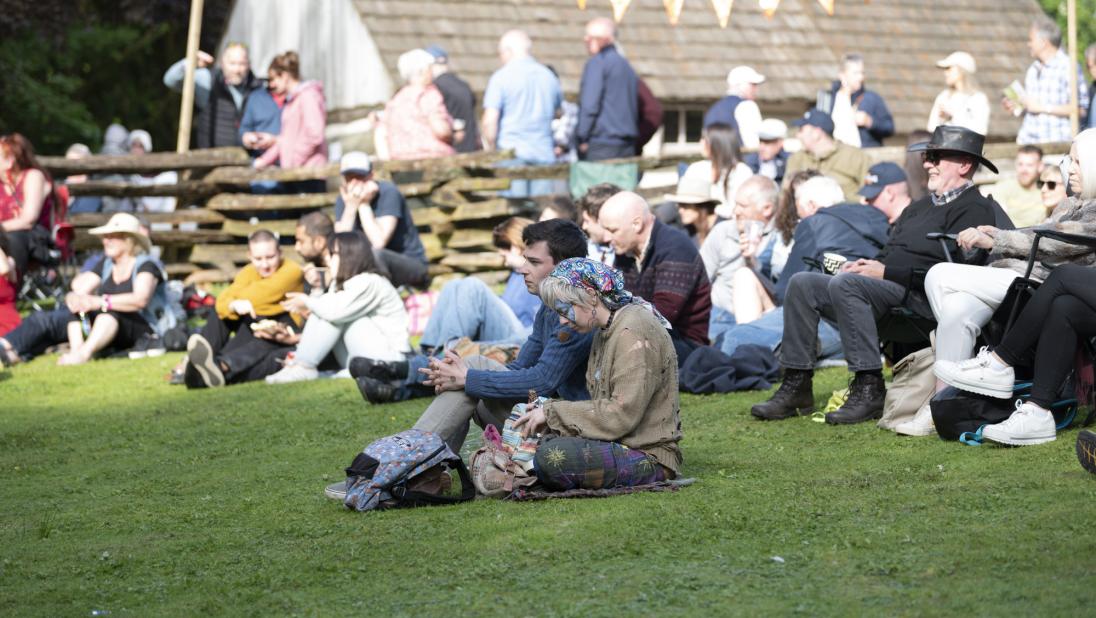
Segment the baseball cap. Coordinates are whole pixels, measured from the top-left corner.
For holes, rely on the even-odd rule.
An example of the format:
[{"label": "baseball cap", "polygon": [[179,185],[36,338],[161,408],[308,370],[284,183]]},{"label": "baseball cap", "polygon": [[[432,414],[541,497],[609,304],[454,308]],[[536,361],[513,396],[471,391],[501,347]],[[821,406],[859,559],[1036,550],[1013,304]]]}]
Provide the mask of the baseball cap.
[{"label": "baseball cap", "polygon": [[760,140],[767,141],[782,139],[787,136],[787,125],[781,120],[773,118],[763,120],[759,127],[758,136]]},{"label": "baseball cap", "polygon": [[759,73],[750,66],[742,65],[735,67],[728,73],[727,80],[728,87],[737,84],[745,83],[754,84],[761,84],[766,80],[765,76]]},{"label": "baseball cap", "polygon": [[968,52],[957,51],[950,54],[945,58],[937,62],[936,65],[941,68],[948,68],[953,66],[957,66],[967,73],[973,75],[976,71],[976,63],[973,57]]},{"label": "baseball cap", "polygon": [[432,44],[425,48],[425,51],[431,54],[435,58],[435,62],[445,64],[448,60],[448,55],[445,49],[436,44]]},{"label": "baseball cap", "polygon": [[889,162],[882,162],[874,165],[870,168],[868,174],[865,178],[863,187],[858,190],[858,194],[870,200],[878,196],[886,186],[897,183],[907,181],[907,176],[903,169],[895,163]]},{"label": "baseball cap", "polygon": [[834,124],[830,114],[816,108],[806,111],[802,117],[793,122],[793,126],[801,127],[805,125],[811,125],[819,128],[829,135],[833,136]]},{"label": "baseball cap", "polygon": [[352,151],[342,156],[340,163],[340,174],[352,173],[367,176],[372,172],[372,164],[368,156],[364,152],[356,151]]}]

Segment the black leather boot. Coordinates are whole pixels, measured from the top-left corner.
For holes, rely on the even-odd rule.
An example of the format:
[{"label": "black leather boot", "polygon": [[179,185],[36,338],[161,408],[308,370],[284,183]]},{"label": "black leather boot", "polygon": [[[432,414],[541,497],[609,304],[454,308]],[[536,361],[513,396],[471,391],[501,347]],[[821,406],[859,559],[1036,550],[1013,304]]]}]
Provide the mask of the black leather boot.
[{"label": "black leather boot", "polygon": [[881,375],[864,373],[856,375],[849,389],[849,395],[844,405],[834,412],[827,414],[824,421],[829,424],[853,424],[882,417],[886,391]]},{"label": "black leather boot", "polygon": [[768,401],[754,405],[751,409],[751,415],[763,420],[781,420],[799,415],[808,415],[814,411],[813,386],[813,370],[804,370],[786,369],[783,382],[777,391]]}]

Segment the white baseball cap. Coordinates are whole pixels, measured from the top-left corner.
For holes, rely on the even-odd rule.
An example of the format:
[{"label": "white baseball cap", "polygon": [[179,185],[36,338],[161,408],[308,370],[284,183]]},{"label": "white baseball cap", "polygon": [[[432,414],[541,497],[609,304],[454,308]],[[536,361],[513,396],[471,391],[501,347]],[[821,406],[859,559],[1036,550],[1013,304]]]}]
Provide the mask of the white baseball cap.
[{"label": "white baseball cap", "polygon": [[763,120],[759,127],[758,134],[759,139],[767,141],[783,139],[787,136],[787,124],[780,120],[775,118],[769,118]]},{"label": "white baseball cap", "polygon": [[365,176],[369,175],[372,171],[372,164],[367,154],[359,151],[354,151],[344,154],[340,161],[340,174],[353,173]]},{"label": "white baseball cap", "polygon": [[741,65],[733,68],[728,74],[727,79],[727,83],[729,87],[739,84],[747,83],[750,84],[761,84],[766,80],[765,76],[759,73],[749,66]]},{"label": "white baseball cap", "polygon": [[976,64],[975,60],[968,52],[957,51],[952,53],[944,59],[937,62],[936,65],[941,68],[948,68],[954,66],[958,67],[968,74],[974,74],[976,71]]}]

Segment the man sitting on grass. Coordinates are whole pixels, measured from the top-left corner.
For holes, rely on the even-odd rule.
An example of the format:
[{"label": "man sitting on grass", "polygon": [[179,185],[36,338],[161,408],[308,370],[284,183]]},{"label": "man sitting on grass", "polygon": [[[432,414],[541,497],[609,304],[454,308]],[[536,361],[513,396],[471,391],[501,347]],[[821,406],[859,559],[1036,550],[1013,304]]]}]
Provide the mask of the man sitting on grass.
[{"label": "man sitting on grass", "polygon": [[283,259],[277,237],[268,230],[260,229],[248,237],[248,256],[250,263],[239,272],[230,286],[217,297],[216,314],[211,314],[199,334],[192,335],[188,342],[184,382],[188,388],[221,387],[225,384],[259,380],[281,369],[278,362],[291,348],[286,340],[300,327],[300,316],[289,314],[280,304],[288,293],[303,291],[302,269],[294,262]]},{"label": "man sitting on grass", "polygon": [[[505,366],[482,356],[460,357],[450,351],[441,358],[434,358],[420,371],[438,395],[416,423],[415,428],[436,433],[457,453],[463,443],[472,420],[482,427],[492,423],[500,429],[514,404],[527,401],[530,389],[541,395],[571,400],[585,400],[590,398],[585,383],[585,372],[593,335],[578,333],[569,326],[562,325],[554,309],[542,306],[536,314],[532,332],[515,361]],[[579,227],[571,221],[556,219],[528,225],[523,231],[525,265],[520,269],[529,292],[539,294],[539,285],[563,259],[586,256],[586,238]],[[372,401],[383,400],[374,395],[393,390],[392,383],[406,378],[407,367],[376,361],[360,369],[365,375],[357,379],[364,395]]]}]

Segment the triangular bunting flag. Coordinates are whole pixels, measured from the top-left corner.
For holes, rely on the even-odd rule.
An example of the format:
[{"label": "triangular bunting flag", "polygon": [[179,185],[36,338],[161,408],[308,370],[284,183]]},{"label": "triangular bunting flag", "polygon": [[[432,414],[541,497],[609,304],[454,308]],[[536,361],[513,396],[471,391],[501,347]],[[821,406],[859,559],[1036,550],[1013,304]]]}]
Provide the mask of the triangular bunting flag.
[{"label": "triangular bunting flag", "polygon": [[734,0],[712,0],[712,4],[718,18],[721,28],[726,28],[733,6]]},{"label": "triangular bunting flag", "polygon": [[632,0],[611,0],[614,16],[614,20],[618,23],[621,21]]},{"label": "triangular bunting flag", "polygon": [[663,0],[663,2],[668,18],[670,24],[676,26],[678,22],[683,5],[684,0]]},{"label": "triangular bunting flag", "polygon": [[834,15],[834,8],[835,0],[818,0],[820,4],[827,13],[830,16]]},{"label": "triangular bunting flag", "polygon": [[759,0],[759,5],[765,17],[771,19],[776,11],[780,3],[780,0]]},{"label": "triangular bunting flag", "polygon": [[577,0],[577,4],[579,9],[585,11],[587,7],[586,6],[586,0]]}]

